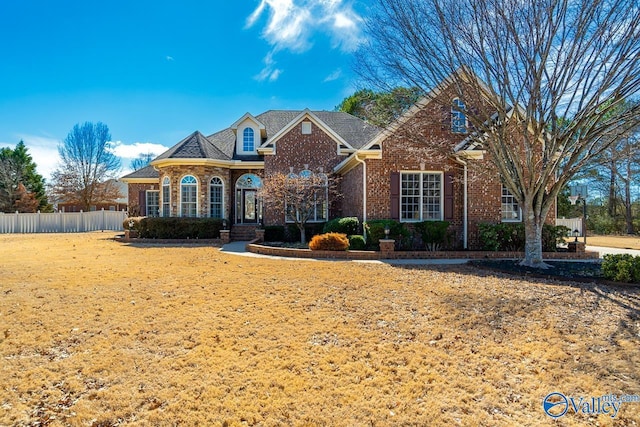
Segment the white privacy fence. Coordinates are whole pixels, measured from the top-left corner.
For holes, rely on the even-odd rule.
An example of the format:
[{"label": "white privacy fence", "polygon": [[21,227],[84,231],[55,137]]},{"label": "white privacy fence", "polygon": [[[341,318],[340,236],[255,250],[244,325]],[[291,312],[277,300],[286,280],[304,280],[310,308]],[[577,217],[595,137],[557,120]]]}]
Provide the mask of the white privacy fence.
[{"label": "white privacy fence", "polygon": [[123,222],[127,217],[126,211],[102,211],[81,212],[39,213],[14,213],[12,214],[0,213],[0,234],[13,233],[69,233],[108,230],[119,231],[123,230]]},{"label": "white privacy fence", "polygon": [[582,218],[564,218],[560,219],[556,218],[556,226],[564,226],[570,229],[569,235],[573,237],[573,231],[578,230],[581,237],[583,229],[582,226]]}]

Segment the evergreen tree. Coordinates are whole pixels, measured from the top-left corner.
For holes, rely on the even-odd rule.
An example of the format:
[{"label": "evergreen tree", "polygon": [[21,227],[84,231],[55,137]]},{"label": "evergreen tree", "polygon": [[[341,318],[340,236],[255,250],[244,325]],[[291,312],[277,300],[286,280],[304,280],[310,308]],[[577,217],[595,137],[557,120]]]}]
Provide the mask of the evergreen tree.
[{"label": "evergreen tree", "polygon": [[[6,147],[0,149],[0,211],[5,212],[13,212],[16,210],[24,211],[28,205],[30,211],[34,212],[38,210],[43,211],[51,211],[52,209],[47,200],[45,189],[45,182],[42,176],[37,173],[37,167],[23,141],[20,141],[14,149]],[[16,203],[27,194],[38,203],[21,204],[20,209],[16,209]],[[23,188],[21,191],[21,184]]]}]

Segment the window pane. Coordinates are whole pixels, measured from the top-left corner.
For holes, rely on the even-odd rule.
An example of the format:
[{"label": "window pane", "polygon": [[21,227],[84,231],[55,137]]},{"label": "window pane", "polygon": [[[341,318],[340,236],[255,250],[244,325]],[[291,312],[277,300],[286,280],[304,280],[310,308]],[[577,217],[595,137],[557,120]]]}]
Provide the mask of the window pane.
[{"label": "window pane", "polygon": [[254,151],[254,133],[253,129],[249,128],[245,128],[243,134],[243,151]]},{"label": "window pane", "polygon": [[401,219],[408,220],[420,220],[420,174],[403,174],[401,181]]},{"label": "window pane", "polygon": [[223,186],[222,181],[219,177],[215,177],[211,180],[210,191],[210,216],[214,218],[223,218]]},{"label": "window pane", "polygon": [[441,174],[423,174],[423,220],[441,220],[441,208],[440,204],[441,196]]},{"label": "window pane", "polygon": [[503,184],[502,189],[502,221],[521,221],[521,210],[515,198]]},{"label": "window pane", "polygon": [[159,214],[159,191],[146,191],[146,216],[153,217],[157,217]]}]

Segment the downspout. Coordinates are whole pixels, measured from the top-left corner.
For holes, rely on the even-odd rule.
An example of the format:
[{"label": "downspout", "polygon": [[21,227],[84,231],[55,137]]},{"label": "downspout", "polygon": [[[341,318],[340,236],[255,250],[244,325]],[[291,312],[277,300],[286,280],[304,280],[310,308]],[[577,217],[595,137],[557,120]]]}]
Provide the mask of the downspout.
[{"label": "downspout", "polygon": [[365,242],[367,238],[366,231],[364,224],[367,220],[367,200],[366,181],[367,177],[366,172],[366,162],[358,157],[357,151],[354,155],[355,160],[362,164],[363,174],[363,216],[362,220],[363,226],[363,233],[365,240]]},{"label": "downspout", "polygon": [[455,159],[458,163],[462,164],[464,169],[463,192],[463,247],[465,250],[468,249],[468,171],[467,162],[463,160],[456,156]]}]

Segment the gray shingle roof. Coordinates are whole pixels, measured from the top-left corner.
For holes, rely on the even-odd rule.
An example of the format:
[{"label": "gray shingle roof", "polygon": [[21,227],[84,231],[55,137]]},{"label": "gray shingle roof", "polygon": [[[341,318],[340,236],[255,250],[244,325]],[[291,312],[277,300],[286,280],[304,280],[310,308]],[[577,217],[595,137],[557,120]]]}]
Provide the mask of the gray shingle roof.
[{"label": "gray shingle roof", "polygon": [[[227,128],[206,137],[197,131],[187,137],[158,157],[154,160],[174,158],[206,158],[220,160],[240,160],[251,161],[262,160],[262,156],[256,155],[252,156],[240,155],[235,154],[236,136],[231,128]],[[355,149],[362,147],[374,137],[381,129],[347,113],[330,111],[315,111],[314,114]],[[266,142],[302,113],[302,110],[270,110],[254,117],[265,126],[267,139],[261,142]]]},{"label": "gray shingle roof", "polygon": [[228,160],[231,158],[226,155],[200,132],[196,131],[162,154],[155,159],[154,160],[173,158],[209,158],[223,160]]},{"label": "gray shingle roof", "polygon": [[154,168],[154,167],[149,165],[145,167],[122,177],[123,178],[157,178],[159,177],[159,173]]}]

